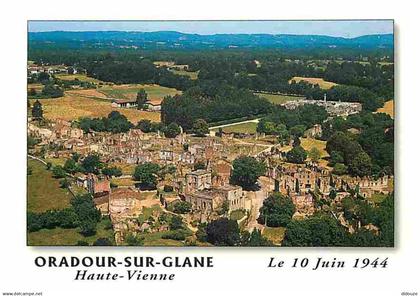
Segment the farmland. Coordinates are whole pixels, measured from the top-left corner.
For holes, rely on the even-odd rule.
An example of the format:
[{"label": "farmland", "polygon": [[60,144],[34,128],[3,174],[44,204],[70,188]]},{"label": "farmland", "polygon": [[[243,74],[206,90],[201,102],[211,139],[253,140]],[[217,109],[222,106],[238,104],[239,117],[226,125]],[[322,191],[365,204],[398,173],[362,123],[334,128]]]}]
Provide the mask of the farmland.
[{"label": "farmland", "polygon": [[305,81],[309,83],[314,85],[318,84],[319,85],[321,89],[329,89],[337,85],[336,83],[332,82],[326,81],[322,78],[317,78],[303,77],[299,77],[295,76],[297,77],[293,77],[290,82],[294,80],[297,84],[298,83],[301,81]]},{"label": "farmland", "polygon": [[[115,108],[111,106],[111,102],[107,102],[103,100],[99,100],[66,93],[64,97],[53,99],[42,99],[41,101],[44,112],[44,116],[48,119],[53,119],[76,120],[82,117],[105,117],[112,111],[118,111],[127,117],[131,122],[135,124],[142,119],[148,119],[155,122],[160,122],[160,113],[156,112],[150,112],[133,109]],[[34,100],[31,100],[32,105]]]},{"label": "farmland", "polygon": [[293,101],[295,100],[302,99],[302,97],[296,96],[290,96],[278,94],[272,94],[258,93],[254,93],[254,94],[259,96],[265,98],[272,103],[277,105],[282,104],[289,101]]},{"label": "farmland", "polygon": [[28,196],[27,203],[28,211],[35,212],[43,212],[52,209],[61,209],[69,207],[70,204],[71,194],[65,189],[60,188],[59,180],[52,177],[52,172],[46,169],[45,165],[35,160],[28,160],[28,166],[32,173],[28,176],[27,191]]}]

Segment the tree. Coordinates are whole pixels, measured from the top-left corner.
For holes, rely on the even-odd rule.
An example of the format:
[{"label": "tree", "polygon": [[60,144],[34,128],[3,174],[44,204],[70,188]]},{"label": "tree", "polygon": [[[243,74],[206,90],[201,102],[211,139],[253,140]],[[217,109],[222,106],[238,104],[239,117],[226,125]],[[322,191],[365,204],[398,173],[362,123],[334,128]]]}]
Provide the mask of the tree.
[{"label": "tree", "polygon": [[295,146],[297,147],[293,147],[286,155],[286,159],[288,162],[295,163],[300,163],[300,164],[304,163],[307,157],[307,152],[300,146]]},{"label": "tree", "polygon": [[363,152],[362,152],[358,154],[357,154],[355,158],[349,163],[349,170],[350,174],[362,177],[367,176],[371,174],[372,167],[372,163],[371,159],[367,153]]},{"label": "tree", "polygon": [[290,130],[290,134],[295,137],[302,137],[304,134],[306,127],[303,125],[295,125],[297,126],[293,126]]},{"label": "tree", "polygon": [[36,100],[33,105],[32,110],[32,117],[35,119],[42,119],[43,117],[43,113],[42,104],[38,101],[40,100]]},{"label": "tree", "polygon": [[333,168],[333,173],[337,175],[343,175],[347,173],[347,168],[348,170],[347,166],[341,163],[336,163]]},{"label": "tree", "polygon": [[67,178],[63,178],[65,179],[60,180],[60,187],[63,188],[69,188],[71,184],[69,180]]},{"label": "tree", "polygon": [[196,119],[193,124],[192,131],[196,136],[203,137],[207,134],[209,133],[209,127],[207,123],[204,119]]},{"label": "tree", "polygon": [[185,201],[182,201],[175,203],[174,208],[174,212],[180,214],[185,214],[191,212],[192,207],[191,203]]},{"label": "tree", "polygon": [[146,187],[149,188],[155,188],[157,183],[157,174],[161,167],[157,164],[149,162],[142,164],[136,166],[133,176],[135,180],[140,182],[141,185]]},{"label": "tree", "polygon": [[236,246],[240,244],[240,232],[239,227],[236,221],[225,218],[219,218],[221,219],[214,220],[209,223],[206,228],[207,241],[217,246]]},{"label": "tree", "polygon": [[272,242],[270,241],[266,238],[262,236],[261,230],[254,228],[252,232],[250,233],[246,231],[242,233],[242,241],[241,245],[244,246],[250,247],[265,246],[273,246]]},{"label": "tree", "polygon": [[240,156],[233,161],[233,168],[231,176],[231,183],[233,184],[242,186],[244,189],[248,190],[254,187],[259,177],[265,174],[266,170],[265,164],[259,161],[252,157],[246,156]]},{"label": "tree", "polygon": [[312,161],[316,162],[320,159],[321,155],[321,153],[316,147],[312,147],[308,154],[309,157]]},{"label": "tree", "polygon": [[91,173],[98,174],[102,166],[102,164],[100,160],[99,155],[95,154],[91,154],[87,156],[82,160],[81,165],[85,172],[87,173]]},{"label": "tree", "polygon": [[292,148],[297,147],[301,145],[301,142],[300,137],[296,136],[293,137],[293,141],[292,145],[294,147]]},{"label": "tree", "polygon": [[113,245],[110,239],[106,238],[98,238],[93,244],[93,246],[111,246]]},{"label": "tree", "polygon": [[341,152],[336,151],[332,151],[330,154],[329,165],[332,166],[333,166],[338,163],[344,163],[344,159]]},{"label": "tree", "polygon": [[173,122],[164,128],[164,133],[165,137],[170,138],[174,138],[178,135],[180,134],[181,130],[179,126],[175,123]]},{"label": "tree", "polygon": [[133,127],[133,124],[129,121],[125,115],[123,115],[117,111],[113,111],[109,113],[107,118],[103,118],[102,120],[105,126],[105,129],[113,133],[120,133],[129,131],[129,129]]},{"label": "tree", "polygon": [[55,98],[62,97],[64,94],[63,90],[57,86],[55,86],[52,84],[48,84],[46,85],[45,85],[42,91],[42,95],[46,97],[53,98]]},{"label": "tree", "polygon": [[79,168],[76,162],[73,158],[69,158],[71,159],[67,159],[64,165],[64,170],[68,173],[72,174],[76,173],[79,169]]},{"label": "tree", "polygon": [[103,169],[102,168],[102,173],[107,176],[111,177],[113,176],[118,177],[122,176],[122,170],[120,168],[114,167],[107,167]]},{"label": "tree", "polygon": [[140,246],[144,245],[144,238],[136,235],[136,236],[130,233],[130,234],[127,235],[125,239],[125,243],[129,246]]},{"label": "tree", "polygon": [[177,215],[173,215],[171,219],[169,224],[170,230],[174,230],[183,229],[184,227],[184,225],[181,217]]},{"label": "tree", "polygon": [[151,132],[152,126],[151,122],[150,120],[142,119],[144,120],[140,120],[137,125],[137,128],[141,130],[142,132],[147,133]]},{"label": "tree", "polygon": [[224,215],[228,214],[229,210],[229,202],[228,200],[224,200],[221,205],[216,211],[218,215]]},{"label": "tree", "polygon": [[146,91],[142,88],[138,91],[137,96],[137,107],[140,111],[142,109],[147,100],[148,96]]},{"label": "tree", "polygon": [[284,124],[280,124],[277,126],[277,130],[278,140],[281,145],[285,145],[289,143],[290,141],[290,134],[287,128]]},{"label": "tree", "polygon": [[55,178],[64,178],[66,176],[66,172],[62,166],[58,165],[56,166],[54,166],[52,170],[52,173]]},{"label": "tree", "polygon": [[101,217],[101,213],[96,207],[90,194],[86,194],[84,195],[78,195],[71,200],[71,204],[73,209],[77,216],[78,224],[80,228],[83,235],[88,236],[92,235],[96,233],[96,224],[100,221]]},{"label": "tree", "polygon": [[281,226],[285,227],[290,221],[295,211],[295,207],[290,197],[281,195],[283,194],[276,192],[264,200],[263,205],[260,209],[260,214],[257,221],[261,224],[265,224],[270,227],[277,227]]},{"label": "tree", "polygon": [[291,220],[287,227],[284,239],[281,246],[302,247],[320,247],[343,246],[347,245],[348,237],[346,231],[342,225],[340,225],[338,221],[331,217],[323,215],[316,215],[307,219],[301,220]]}]

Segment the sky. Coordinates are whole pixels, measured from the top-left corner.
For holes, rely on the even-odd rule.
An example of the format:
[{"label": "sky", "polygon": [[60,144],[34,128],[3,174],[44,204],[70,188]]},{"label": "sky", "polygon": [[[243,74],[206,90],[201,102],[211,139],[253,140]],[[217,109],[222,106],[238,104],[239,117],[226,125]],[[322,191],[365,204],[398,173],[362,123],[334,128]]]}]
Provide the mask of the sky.
[{"label": "sky", "polygon": [[259,33],[276,34],[319,35],[324,35],[350,38],[364,35],[393,33],[393,20],[369,20],[349,21],[344,21],[28,21],[29,32],[62,31],[140,31],[144,32],[161,31],[176,31],[184,33],[194,33],[203,35],[227,33],[233,34],[238,33],[255,34]]}]

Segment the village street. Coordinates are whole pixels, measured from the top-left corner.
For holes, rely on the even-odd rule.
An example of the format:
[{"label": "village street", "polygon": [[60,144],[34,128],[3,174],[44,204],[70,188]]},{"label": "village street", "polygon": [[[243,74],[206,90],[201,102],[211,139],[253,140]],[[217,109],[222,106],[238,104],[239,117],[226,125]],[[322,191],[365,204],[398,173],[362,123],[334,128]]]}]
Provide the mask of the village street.
[{"label": "village street", "polygon": [[249,197],[251,197],[251,205],[250,216],[248,220],[249,221],[247,225],[246,224],[246,229],[251,232],[254,228],[261,230],[265,227],[259,223],[258,224],[257,219],[259,215],[259,209],[262,207],[264,199],[267,197],[266,193],[263,189],[258,191],[249,193]]}]

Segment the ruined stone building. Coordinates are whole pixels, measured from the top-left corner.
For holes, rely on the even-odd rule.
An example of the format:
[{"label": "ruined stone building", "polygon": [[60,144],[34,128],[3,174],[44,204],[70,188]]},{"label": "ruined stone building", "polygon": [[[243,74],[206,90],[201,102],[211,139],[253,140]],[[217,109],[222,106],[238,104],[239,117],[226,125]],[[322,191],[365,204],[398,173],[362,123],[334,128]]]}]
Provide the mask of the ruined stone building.
[{"label": "ruined stone building", "polygon": [[343,189],[346,190],[352,189],[357,191],[362,196],[366,198],[370,198],[374,194],[387,194],[391,193],[393,189],[392,186],[393,181],[393,177],[385,175],[377,179],[370,177],[362,177],[364,178],[356,177],[347,177],[343,178],[342,185]]},{"label": "ruined stone building", "polygon": [[328,195],[330,191],[334,181],[329,171],[320,167],[307,165],[301,166],[294,165],[286,167],[284,166],[277,167],[274,178],[275,180],[275,190],[290,196],[309,193],[316,190],[323,195]]},{"label": "ruined stone building", "polygon": [[107,178],[103,177],[99,177],[93,174],[88,174],[86,181],[87,183],[87,188],[88,192],[94,196],[95,198],[98,197],[102,196],[107,195],[111,192],[110,186],[110,182]]},{"label": "ruined stone building", "polygon": [[210,189],[212,184],[211,176],[211,172],[204,170],[198,170],[186,174],[185,178],[186,180],[185,188],[184,189],[186,194],[187,194],[206,189]]},{"label": "ruined stone building", "polygon": [[192,209],[199,211],[206,214],[210,214],[223,206],[223,202],[227,201],[229,208],[229,212],[236,210],[245,208],[245,197],[242,190],[241,186],[225,185],[225,186],[197,191],[193,193],[186,194],[184,199],[192,204]]}]

